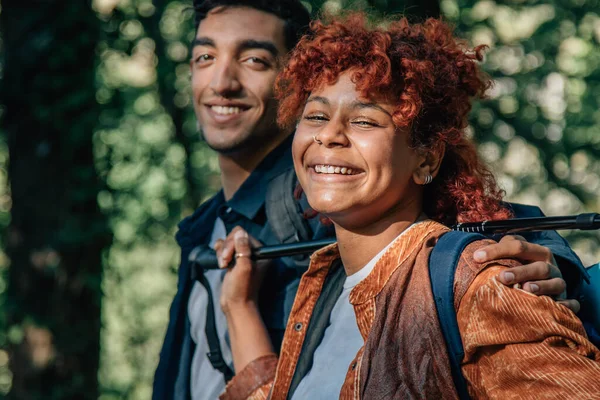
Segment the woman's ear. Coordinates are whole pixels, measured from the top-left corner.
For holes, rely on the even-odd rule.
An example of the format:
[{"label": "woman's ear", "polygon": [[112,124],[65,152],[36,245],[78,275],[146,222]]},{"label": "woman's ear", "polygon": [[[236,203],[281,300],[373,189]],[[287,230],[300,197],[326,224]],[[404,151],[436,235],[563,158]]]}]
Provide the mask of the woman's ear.
[{"label": "woman's ear", "polygon": [[437,176],[445,154],[445,143],[438,143],[433,148],[420,151],[419,163],[413,174],[413,178],[414,182],[420,185],[425,185],[430,183]]}]

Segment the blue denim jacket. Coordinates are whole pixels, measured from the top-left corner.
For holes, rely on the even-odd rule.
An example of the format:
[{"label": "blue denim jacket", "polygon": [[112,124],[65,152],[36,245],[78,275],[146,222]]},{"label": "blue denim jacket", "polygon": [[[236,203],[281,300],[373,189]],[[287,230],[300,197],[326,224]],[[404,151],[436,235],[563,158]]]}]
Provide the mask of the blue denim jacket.
[{"label": "blue denim jacket", "polygon": [[[190,251],[195,247],[209,242],[217,215],[223,220],[228,231],[239,225],[264,244],[277,244],[278,240],[267,222],[265,211],[265,196],[269,182],[275,177],[293,167],[290,137],[276,149],[266,157],[243,184],[230,201],[226,202],[221,191],[199,207],[192,216],[185,219],[180,223],[176,239],[181,249],[181,256],[177,292],[171,306],[169,323],[160,356],[159,364],[155,373],[153,388],[153,399],[158,400],[176,399],[185,400],[190,398],[190,368],[195,346],[190,333],[190,322],[187,314],[188,302],[193,283],[190,277],[188,258]],[[262,314],[275,348],[279,348],[298,285],[300,276],[295,268],[287,266],[285,260],[278,260],[271,269],[261,291],[260,305]],[[571,275],[569,271],[577,271],[573,264],[581,264],[564,239],[554,232],[523,234],[529,241],[549,247],[554,253],[569,285],[573,282],[580,282],[578,273]],[[540,209],[535,207],[512,204],[516,217],[531,217],[543,215]],[[330,227],[324,227],[318,224],[318,218],[310,221],[314,232],[313,239],[320,239],[333,233]]]}]

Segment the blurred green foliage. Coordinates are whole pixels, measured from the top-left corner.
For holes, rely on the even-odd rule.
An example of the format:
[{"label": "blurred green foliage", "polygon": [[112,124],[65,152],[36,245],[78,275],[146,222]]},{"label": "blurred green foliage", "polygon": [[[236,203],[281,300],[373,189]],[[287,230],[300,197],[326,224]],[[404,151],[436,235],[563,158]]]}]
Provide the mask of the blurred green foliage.
[{"label": "blurred green foliage", "polygon": [[[176,288],[178,249],[173,239],[177,222],[218,189],[218,168],[214,154],[202,143],[190,105],[188,51],[193,35],[193,14],[190,1],[148,0],[94,0],[94,5],[105,36],[97,48],[96,99],[102,108],[94,138],[95,167],[106,188],[98,194],[98,204],[109,219],[115,242],[107,249],[104,263],[101,355],[99,378],[102,399],[149,399],[152,379],[168,318],[168,309]],[[489,45],[483,68],[496,80],[489,99],[474,106],[469,132],[480,144],[480,153],[492,166],[510,200],[538,204],[550,215],[600,210],[600,32],[599,0],[560,0],[552,1],[510,0],[499,3],[487,0],[445,0],[434,2],[315,0],[304,2],[314,15],[323,10],[335,12],[351,8],[366,9],[383,14],[398,13],[433,15],[439,10],[469,43]],[[569,238],[587,264],[600,257],[597,233],[569,233]],[[0,140],[0,230],[9,222],[10,198],[6,183],[7,148]],[[0,349],[0,395],[11,387],[6,353]],[[9,261],[0,253],[0,271],[5,271]],[[0,347],[6,341],[4,330],[0,329]],[[5,292],[6,282],[0,279],[0,293]],[[0,301],[0,328],[4,315]]]},{"label": "blurred green foliage", "polygon": [[[471,131],[479,145],[480,154],[489,162],[511,201],[540,205],[547,214],[561,215],[600,210],[600,21],[598,0],[519,1],[515,0],[499,3],[491,1],[444,0],[439,4],[446,18],[455,23],[458,31],[472,44],[489,46],[483,68],[494,78],[495,83],[487,101],[476,104],[471,115]],[[598,249],[599,235],[587,232],[564,232],[586,265],[600,258]]]}]

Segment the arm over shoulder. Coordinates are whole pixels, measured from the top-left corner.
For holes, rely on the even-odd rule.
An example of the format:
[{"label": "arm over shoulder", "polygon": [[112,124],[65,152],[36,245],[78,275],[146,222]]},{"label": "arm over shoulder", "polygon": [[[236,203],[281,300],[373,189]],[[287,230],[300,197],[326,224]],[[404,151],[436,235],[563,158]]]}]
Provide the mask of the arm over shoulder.
[{"label": "arm over shoulder", "polygon": [[519,289],[507,287],[497,281],[497,275],[505,267],[491,266],[480,272],[469,287],[459,304],[457,316],[465,351],[462,370],[469,384],[470,395],[477,398],[497,398],[508,399],[515,398],[600,399],[600,351],[589,342],[579,319],[568,309],[545,296],[537,296]]}]

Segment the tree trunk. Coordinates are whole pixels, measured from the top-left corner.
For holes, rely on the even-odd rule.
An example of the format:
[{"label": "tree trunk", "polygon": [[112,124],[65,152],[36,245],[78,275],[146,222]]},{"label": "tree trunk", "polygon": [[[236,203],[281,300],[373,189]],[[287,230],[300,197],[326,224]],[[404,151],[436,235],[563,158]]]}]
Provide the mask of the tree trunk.
[{"label": "tree trunk", "polygon": [[3,1],[0,17],[5,56],[4,75],[1,91],[1,102],[5,107],[3,129],[7,137],[10,158],[8,172],[12,195],[11,221],[7,236],[7,253],[11,262],[8,275],[7,312],[10,364],[13,380],[9,399],[98,399],[97,371],[99,362],[102,249],[111,242],[108,226],[97,205],[97,196],[101,186],[95,172],[92,144],[93,133],[99,114],[99,107],[95,99],[95,51],[100,32],[100,24],[88,1],[65,2],[57,0]]}]

